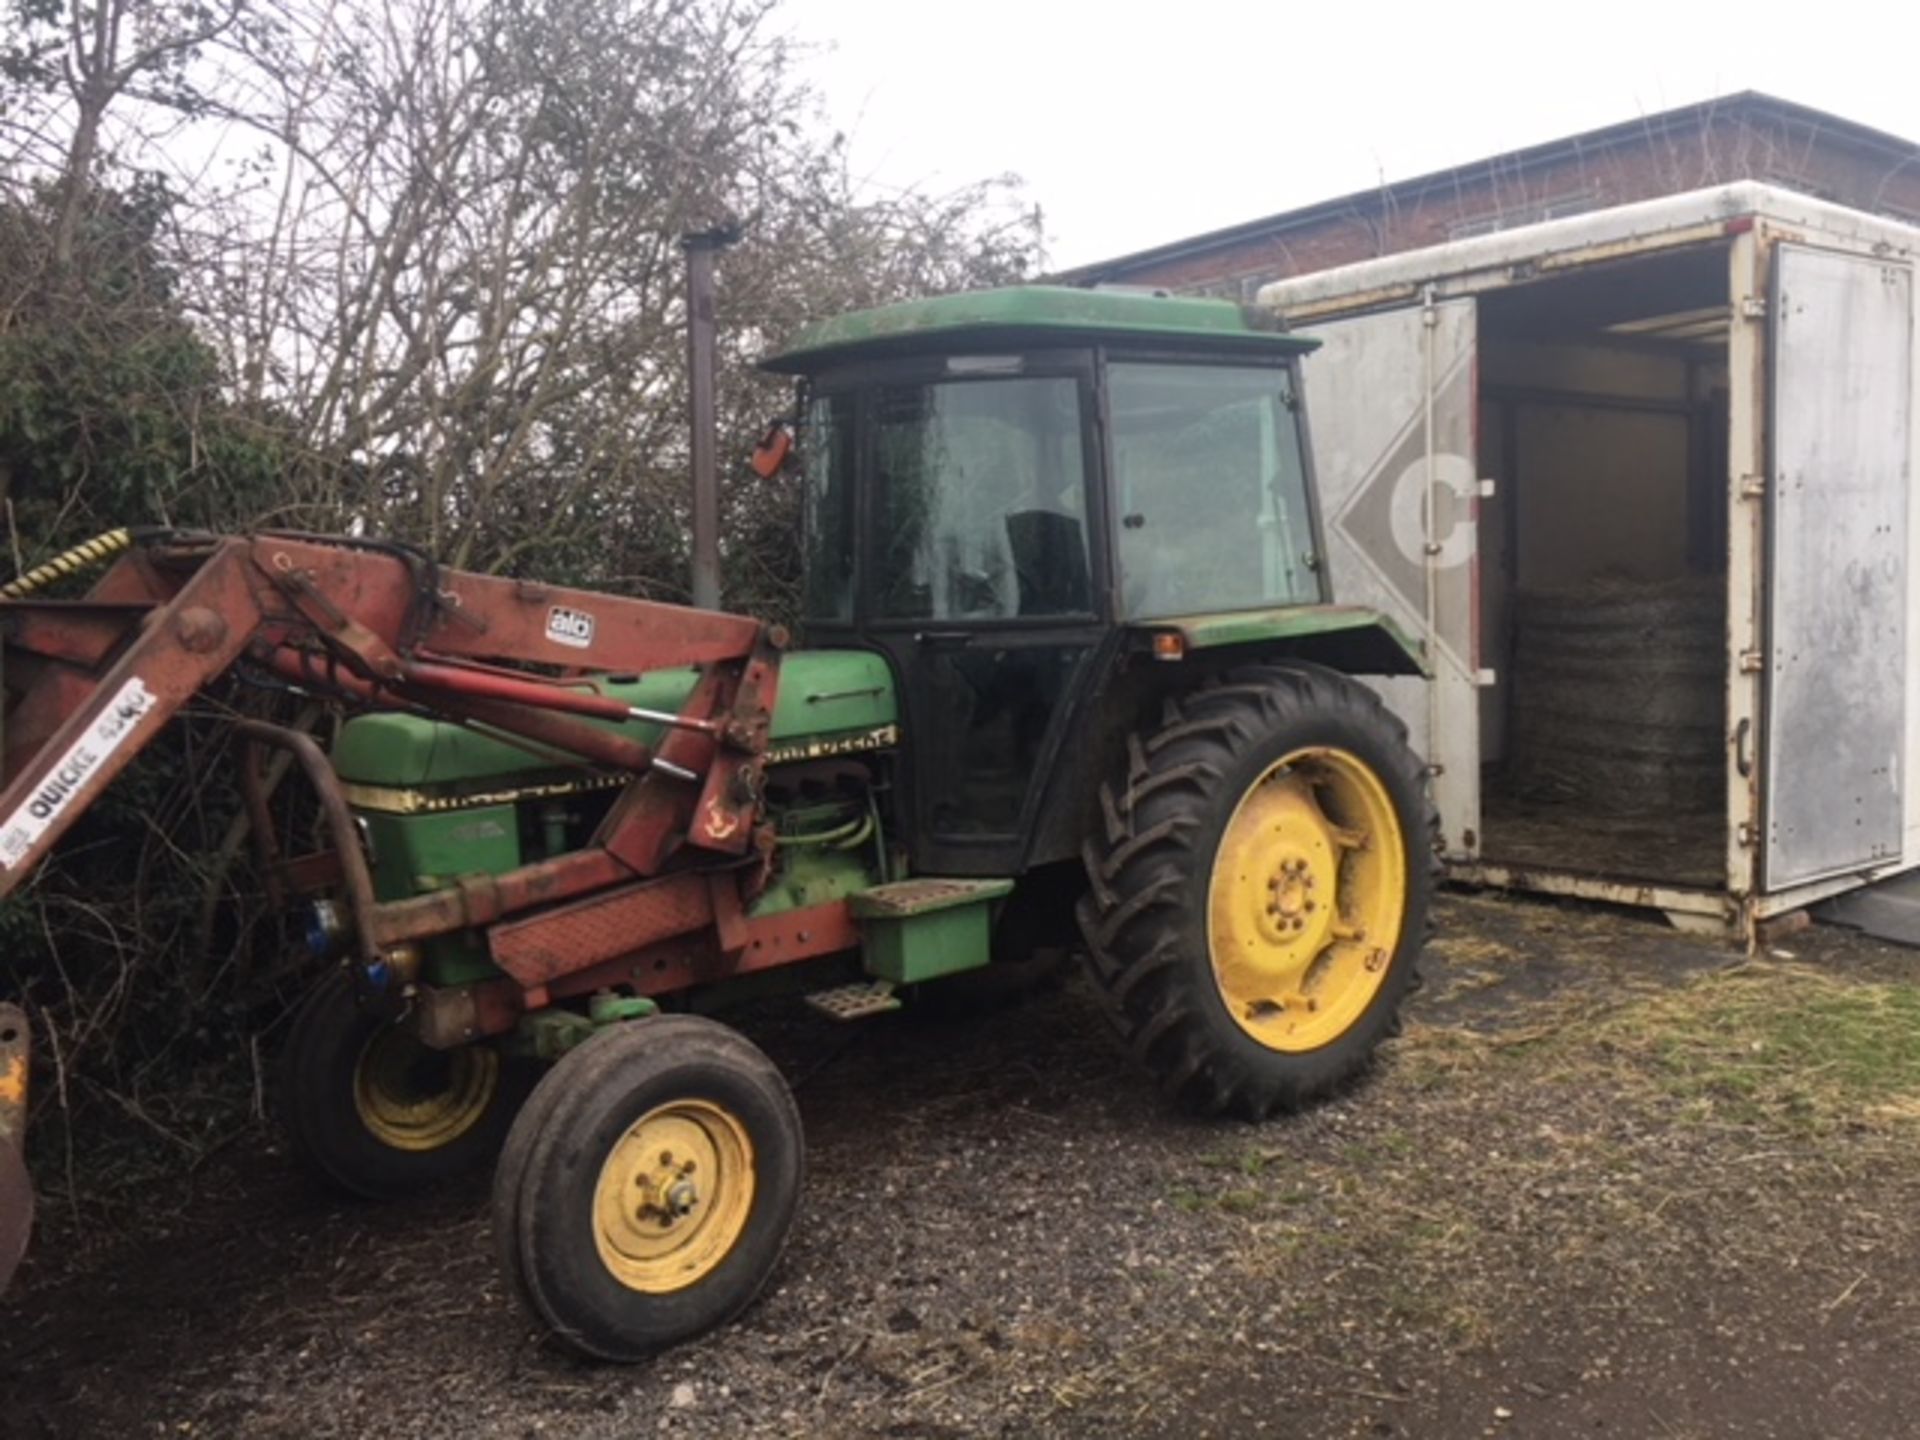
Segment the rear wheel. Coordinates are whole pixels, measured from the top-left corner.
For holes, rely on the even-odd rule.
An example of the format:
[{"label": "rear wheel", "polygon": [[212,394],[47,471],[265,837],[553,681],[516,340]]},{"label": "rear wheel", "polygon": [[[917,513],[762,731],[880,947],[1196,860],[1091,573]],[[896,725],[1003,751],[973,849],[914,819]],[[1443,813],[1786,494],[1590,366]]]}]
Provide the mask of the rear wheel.
[{"label": "rear wheel", "polygon": [[595,1358],[631,1361],[729,1320],[760,1293],[782,1253],[796,1212],[803,1174],[803,1141],[798,1113],[784,1080],[769,1060],[742,1035],[700,1016],[668,1016],[632,1022],[602,1032],[567,1054],[542,1081],[516,1125],[495,1177],[494,1236],[504,1267],[523,1302],[567,1345]]},{"label": "rear wheel", "polygon": [[527,1083],[523,1069],[482,1044],[440,1052],[425,1045],[405,1029],[365,1012],[357,1003],[347,976],[336,972],[317,985],[297,1012],[283,1061],[280,1108],[284,1130],[294,1154],[305,1168],[333,1189],[368,1199],[392,1198],[462,1174],[493,1158],[503,1142]]},{"label": "rear wheel", "polygon": [[1370,691],[1343,676],[1313,667],[1246,666],[1168,706],[1159,726],[1130,740],[1126,772],[1102,789],[1104,833],[1086,849],[1090,888],[1079,912],[1092,970],[1123,1037],[1168,1090],[1193,1109],[1259,1118],[1327,1094],[1355,1076],[1394,1026],[1424,938],[1433,864],[1424,773],[1399,724]]}]

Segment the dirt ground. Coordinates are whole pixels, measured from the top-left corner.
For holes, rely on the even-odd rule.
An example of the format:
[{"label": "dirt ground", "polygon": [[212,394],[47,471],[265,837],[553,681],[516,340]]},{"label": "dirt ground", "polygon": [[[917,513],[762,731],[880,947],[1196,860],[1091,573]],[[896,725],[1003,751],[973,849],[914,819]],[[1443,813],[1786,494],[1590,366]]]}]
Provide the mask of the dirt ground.
[{"label": "dirt ground", "polygon": [[1259,1128],[1171,1114],[1118,1050],[1079,981],[982,1021],[770,1021],[755,1030],[796,1083],[813,1149],[798,1234],[767,1296],[734,1326],[637,1368],[589,1367],[545,1347],[504,1295],[491,1258],[484,1184],[390,1208],[338,1205],[304,1189],[264,1134],[75,1228],[56,1212],[0,1316],[0,1430],[8,1436],[972,1436],[977,1435],[1826,1437],[1907,1435],[1920,1408],[1920,956],[1822,929],[1752,960],[1642,917],[1489,896],[1452,896],[1406,1031],[1363,1086],[1314,1112]]}]

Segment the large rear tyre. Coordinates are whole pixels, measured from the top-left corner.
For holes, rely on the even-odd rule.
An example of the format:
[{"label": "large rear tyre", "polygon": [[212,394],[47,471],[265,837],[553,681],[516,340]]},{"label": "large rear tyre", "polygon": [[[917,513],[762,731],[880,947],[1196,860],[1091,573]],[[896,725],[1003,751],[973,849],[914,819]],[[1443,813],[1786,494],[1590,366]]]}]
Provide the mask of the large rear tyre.
[{"label": "large rear tyre", "polygon": [[1363,1071],[1379,1042],[1393,1031],[1424,940],[1434,865],[1424,769],[1407,745],[1403,727],[1365,686],[1317,666],[1247,665],[1169,704],[1158,727],[1130,738],[1126,771],[1102,788],[1103,832],[1084,849],[1090,885],[1078,911],[1091,969],[1123,1038],[1168,1092],[1194,1111],[1262,1118],[1329,1094]]},{"label": "large rear tyre", "polygon": [[622,1024],[596,1035],[565,1056],[543,1079],[514,1127],[494,1180],[495,1244],[513,1288],[535,1316],[566,1345],[592,1358],[630,1362],[723,1323],[745,1308],[766,1284],[787,1244],[803,1183],[804,1148],[799,1114],[779,1070],[743,1036],[715,1022],[695,1016],[667,1016]]},{"label": "large rear tyre", "polygon": [[279,1112],[288,1143],[301,1166],[331,1189],[356,1197],[380,1200],[394,1198],[461,1175],[489,1161],[500,1150],[529,1081],[525,1070],[483,1044],[442,1052],[426,1046],[408,1031],[365,1012],[356,1001],[347,975],[335,972],[314,988],[296,1014],[282,1062]]}]

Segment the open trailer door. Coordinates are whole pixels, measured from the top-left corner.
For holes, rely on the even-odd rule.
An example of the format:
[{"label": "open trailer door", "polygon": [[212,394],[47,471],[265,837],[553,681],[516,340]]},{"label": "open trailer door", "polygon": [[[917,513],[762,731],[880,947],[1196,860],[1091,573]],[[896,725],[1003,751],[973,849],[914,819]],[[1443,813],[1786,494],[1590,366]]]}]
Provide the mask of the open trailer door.
[{"label": "open trailer door", "polygon": [[1763,794],[1763,888],[1770,892],[1895,861],[1902,851],[1906,687],[1907,517],[1912,415],[1912,273],[1905,265],[1782,243],[1775,248],[1771,317]]},{"label": "open trailer door", "polygon": [[1434,681],[1390,680],[1379,685],[1389,704],[1407,722],[1414,749],[1436,767],[1432,786],[1447,856],[1464,859],[1476,854],[1480,830],[1477,572],[1476,306],[1467,298],[1305,325],[1301,330],[1324,343],[1303,365],[1314,455],[1334,597],[1338,602],[1371,605],[1426,641]]}]

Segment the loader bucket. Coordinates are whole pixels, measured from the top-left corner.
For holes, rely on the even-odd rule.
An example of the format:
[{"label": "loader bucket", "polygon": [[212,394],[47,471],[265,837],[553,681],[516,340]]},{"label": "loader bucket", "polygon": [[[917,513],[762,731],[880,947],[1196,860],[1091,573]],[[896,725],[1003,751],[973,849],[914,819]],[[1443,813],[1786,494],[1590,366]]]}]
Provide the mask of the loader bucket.
[{"label": "loader bucket", "polygon": [[24,1133],[27,1110],[29,1031],[24,1013],[17,1006],[0,1003],[0,1292],[7,1287],[25,1250],[31,1227],[35,1199],[24,1160]]}]

